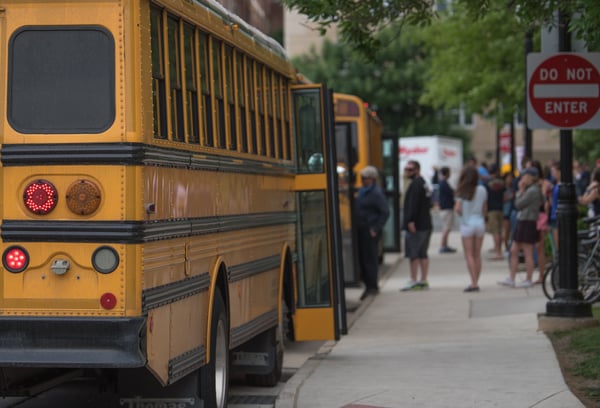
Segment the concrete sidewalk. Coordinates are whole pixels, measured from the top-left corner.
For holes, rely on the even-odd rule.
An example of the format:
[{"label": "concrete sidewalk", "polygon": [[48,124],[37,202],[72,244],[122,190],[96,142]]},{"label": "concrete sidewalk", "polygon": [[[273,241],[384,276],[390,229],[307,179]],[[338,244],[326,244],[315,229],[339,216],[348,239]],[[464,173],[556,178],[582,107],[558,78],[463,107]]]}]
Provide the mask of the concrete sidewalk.
[{"label": "concrete sidewalk", "polygon": [[[350,332],[338,341],[323,344],[315,354],[310,356],[287,382],[280,393],[275,406],[279,408],[344,408],[457,407],[501,407],[574,408],[583,406],[565,384],[550,341],[538,328],[537,313],[545,313],[546,300],[539,285],[527,289],[502,287],[495,283],[508,275],[508,262],[487,260],[492,239],[487,235],[483,251],[484,262],[479,293],[463,293],[469,279],[457,232],[451,235],[451,245],[459,249],[455,254],[438,254],[440,234],[434,232],[429,253],[431,261],[428,291],[406,292],[398,291],[408,279],[408,261],[402,259],[400,254],[386,255],[380,295],[363,302],[349,317]],[[357,302],[361,289],[346,289],[347,303]],[[289,352],[288,364],[302,353]]]}]

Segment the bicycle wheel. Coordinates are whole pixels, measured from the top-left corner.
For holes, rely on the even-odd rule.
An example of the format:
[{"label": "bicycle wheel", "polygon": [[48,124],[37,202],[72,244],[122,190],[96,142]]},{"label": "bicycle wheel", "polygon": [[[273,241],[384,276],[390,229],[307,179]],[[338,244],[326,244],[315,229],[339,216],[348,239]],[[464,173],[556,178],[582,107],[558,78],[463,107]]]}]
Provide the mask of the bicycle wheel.
[{"label": "bicycle wheel", "polygon": [[592,303],[596,302],[600,297],[600,264],[596,258],[588,259],[588,254],[578,253],[578,267],[579,271],[578,276],[579,284],[579,288],[586,302]]},{"label": "bicycle wheel", "polygon": [[558,287],[558,262],[559,261],[555,260],[548,264],[545,270],[543,278],[542,285],[543,292],[549,300],[553,299],[554,294]]}]

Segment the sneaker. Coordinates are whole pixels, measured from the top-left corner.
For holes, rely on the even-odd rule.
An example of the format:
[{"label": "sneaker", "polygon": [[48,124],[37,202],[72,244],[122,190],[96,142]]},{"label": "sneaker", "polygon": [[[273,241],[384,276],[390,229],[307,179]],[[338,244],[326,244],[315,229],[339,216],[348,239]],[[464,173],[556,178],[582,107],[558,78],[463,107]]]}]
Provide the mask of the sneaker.
[{"label": "sneaker", "polygon": [[402,291],[406,291],[413,290],[413,289],[418,283],[412,280],[410,280],[405,286],[400,289]]},{"label": "sneaker", "polygon": [[529,280],[524,280],[516,284],[516,287],[523,288],[527,288],[533,286],[533,283]]},{"label": "sneaker", "polygon": [[479,292],[480,290],[481,289],[477,286],[473,286],[475,287],[469,285],[469,286],[464,289],[463,292]]},{"label": "sneaker", "polygon": [[514,280],[509,277],[508,277],[501,281],[496,282],[501,285],[511,287],[515,287],[515,283]]},{"label": "sneaker", "polygon": [[442,247],[441,249],[440,247],[439,253],[455,253],[456,251],[456,249],[455,248],[447,247]]},{"label": "sneaker", "polygon": [[429,285],[427,281],[419,281],[414,285],[413,290],[425,290],[429,289]]}]

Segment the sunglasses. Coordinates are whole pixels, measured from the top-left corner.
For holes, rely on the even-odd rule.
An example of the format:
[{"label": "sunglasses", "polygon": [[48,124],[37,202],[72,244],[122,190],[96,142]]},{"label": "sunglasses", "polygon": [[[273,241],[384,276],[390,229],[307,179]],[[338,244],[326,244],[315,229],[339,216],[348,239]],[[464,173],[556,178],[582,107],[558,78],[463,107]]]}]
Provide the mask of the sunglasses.
[{"label": "sunglasses", "polygon": [[411,172],[415,170],[414,168],[404,168],[404,171]]}]

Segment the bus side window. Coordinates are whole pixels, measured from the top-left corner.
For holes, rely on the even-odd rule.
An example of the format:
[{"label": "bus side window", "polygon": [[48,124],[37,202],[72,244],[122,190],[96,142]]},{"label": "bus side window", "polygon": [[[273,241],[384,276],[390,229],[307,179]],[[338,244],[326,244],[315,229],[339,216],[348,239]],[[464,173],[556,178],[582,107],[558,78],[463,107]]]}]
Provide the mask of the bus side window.
[{"label": "bus side window", "polygon": [[322,138],[321,132],[322,128],[320,110],[320,101],[319,94],[313,93],[296,93],[294,106],[297,108],[295,122],[298,138],[297,142],[298,146],[298,170],[302,173],[322,173],[324,169]]},{"label": "bus side window", "polygon": [[198,91],[196,77],[196,51],[195,32],[194,27],[188,24],[184,24],[184,34],[185,88],[186,95],[185,99],[186,109],[186,131],[188,143],[199,143]]},{"label": "bus side window", "polygon": [[266,136],[265,120],[264,111],[264,99],[265,91],[263,85],[263,66],[257,63],[255,71],[256,77],[256,86],[258,121],[258,132],[259,142],[258,149],[259,149],[257,153],[262,156],[267,155]]},{"label": "bus side window", "polygon": [[216,116],[214,125],[215,135],[217,138],[217,147],[226,148],[225,109],[225,105],[223,91],[223,84],[224,86],[222,71],[221,47],[222,45],[221,41],[213,38],[212,43],[212,68],[213,78],[212,76],[214,99],[216,104],[216,108],[214,111]]},{"label": "bus side window", "polygon": [[255,84],[254,80],[255,62],[251,59],[247,59],[246,64],[247,81],[248,93],[248,100],[249,114],[250,124],[251,152],[258,155],[258,134],[257,130],[256,109],[255,110],[256,103],[256,99]]},{"label": "bus side window", "polygon": [[167,20],[168,36],[168,60],[170,97],[171,127],[172,140],[177,141],[184,141],[184,130],[182,92],[180,61],[179,20],[170,15]]},{"label": "bus side window", "polygon": [[213,137],[212,101],[211,96],[209,74],[210,70],[209,65],[209,46],[207,34],[201,32],[198,35],[199,62],[202,99],[203,106],[201,108],[201,113],[203,145],[210,147],[214,146]]},{"label": "bus side window", "polygon": [[153,129],[154,137],[158,139],[167,139],[166,99],[164,66],[163,43],[163,21],[162,10],[153,6],[151,10],[151,32],[152,76],[153,114]]},{"label": "bus side window", "polygon": [[234,98],[234,65],[233,48],[226,45],[225,48],[225,57],[224,66],[225,82],[227,105],[226,111],[227,111],[229,119],[229,138],[227,147],[231,150],[237,150],[237,137],[236,122],[237,115],[236,102]]},{"label": "bus side window", "polygon": [[246,101],[245,99],[247,94],[245,84],[245,66],[246,58],[241,52],[237,51],[236,54],[236,75],[235,79],[236,83],[235,87],[237,95],[237,99],[239,118],[239,130],[240,152],[248,152],[248,141],[247,122]]},{"label": "bus side window", "polygon": [[292,156],[292,145],[290,127],[289,97],[289,88],[286,80],[282,84],[281,91],[283,114],[283,138],[285,141],[285,160],[291,160]]}]

